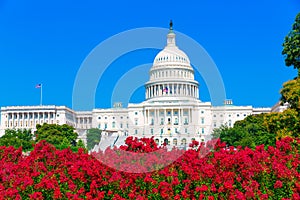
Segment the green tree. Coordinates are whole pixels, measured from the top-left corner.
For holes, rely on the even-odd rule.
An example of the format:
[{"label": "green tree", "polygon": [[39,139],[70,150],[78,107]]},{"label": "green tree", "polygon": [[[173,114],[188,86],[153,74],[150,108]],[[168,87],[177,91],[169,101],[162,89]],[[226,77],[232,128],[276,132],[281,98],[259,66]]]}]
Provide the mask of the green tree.
[{"label": "green tree", "polygon": [[298,69],[298,77],[300,77],[299,75],[300,75],[299,69],[300,67],[300,14],[299,12],[297,16],[296,16],[294,24],[292,25],[292,29],[285,38],[283,45],[283,49],[282,53],[285,57],[285,62],[286,66],[294,66],[295,69]]},{"label": "green tree", "polygon": [[280,113],[270,113],[265,116],[265,120],[264,124],[267,129],[269,133],[274,133],[277,140],[278,139],[288,136],[295,137],[299,137],[300,129],[300,120],[298,112],[294,109],[290,108]]},{"label": "green tree", "polygon": [[289,103],[290,108],[294,109],[299,112],[300,110],[300,78],[296,78],[296,79],[288,81],[283,84],[283,87],[280,92],[281,94],[281,102],[285,102]]},{"label": "green tree", "polygon": [[212,135],[212,139],[216,139],[220,138],[221,133],[226,131],[230,128],[226,125],[222,125],[218,128],[213,129]]},{"label": "green tree", "polygon": [[100,142],[101,137],[101,133],[102,131],[100,129],[96,128],[92,128],[87,131],[87,149],[90,150],[97,144]]},{"label": "green tree", "polygon": [[22,147],[23,151],[27,152],[33,149],[34,140],[33,139],[33,135],[31,132],[31,130],[20,130],[22,129],[17,130],[7,129],[6,131],[5,129],[5,133],[0,139],[0,146],[13,146],[16,148]]},{"label": "green tree", "polygon": [[233,146],[237,147],[238,146],[254,148],[258,145],[264,144],[266,147],[271,145],[274,146],[276,141],[275,138],[275,134],[269,132],[265,124],[265,114],[258,115],[253,115],[247,116],[244,120],[238,121],[234,124],[233,129],[226,126],[222,126],[218,129],[213,132],[220,137],[221,141],[225,142],[229,146]]},{"label": "green tree", "polygon": [[79,141],[78,139],[77,146],[79,148],[85,148],[84,142],[80,139]]},{"label": "green tree", "polygon": [[38,125],[36,126],[37,130],[35,131],[36,141],[37,142],[44,140],[51,144],[53,144],[56,148],[61,149],[64,145],[65,147],[72,146],[76,146],[76,140],[78,136],[79,135],[75,132],[73,127],[65,124],[64,125],[48,124],[44,124],[42,125]]}]

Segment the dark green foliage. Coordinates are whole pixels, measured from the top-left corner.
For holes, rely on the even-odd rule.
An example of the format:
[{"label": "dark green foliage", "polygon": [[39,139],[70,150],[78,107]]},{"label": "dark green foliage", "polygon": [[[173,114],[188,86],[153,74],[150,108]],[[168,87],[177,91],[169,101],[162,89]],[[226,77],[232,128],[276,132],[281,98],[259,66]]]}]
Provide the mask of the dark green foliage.
[{"label": "dark green foliage", "polygon": [[283,49],[282,53],[285,57],[285,62],[286,66],[294,66],[295,69],[298,69],[298,76],[299,78],[300,58],[300,12],[296,17],[294,24],[293,23],[292,29],[289,33],[285,38],[283,45],[284,48]]},{"label": "dark green foliage", "polygon": [[53,144],[56,148],[61,149],[68,148],[66,147],[72,146],[76,146],[77,133],[75,132],[73,127],[65,124],[64,125],[48,124],[44,124],[42,125],[37,125],[37,130],[35,131],[36,141],[37,142],[44,140],[51,144]]},{"label": "dark green foliage", "polygon": [[89,129],[87,132],[87,149],[90,150],[97,144],[100,142],[101,136],[101,130],[96,128],[91,128],[93,129]]},{"label": "dark green foliage", "polygon": [[254,148],[259,145],[263,144],[267,147],[268,146],[274,146],[276,141],[276,135],[273,133],[269,133],[267,128],[264,124],[265,120],[265,114],[258,115],[251,115],[247,117],[244,120],[235,122],[233,129],[226,126],[223,126],[217,129],[215,129],[213,134],[214,134],[216,138],[219,134],[220,139],[225,142],[229,146],[233,146],[237,147],[238,146]]},{"label": "dark green foliage", "polygon": [[31,130],[15,130],[7,129],[9,130],[5,130],[5,134],[0,138],[0,146],[13,146],[16,148],[22,147],[22,150],[26,152],[32,150],[33,148],[34,141],[33,140],[33,135],[31,132]]},{"label": "dark green foliage", "polygon": [[79,139],[76,146],[79,148],[85,148],[84,142],[80,139],[80,141]]}]

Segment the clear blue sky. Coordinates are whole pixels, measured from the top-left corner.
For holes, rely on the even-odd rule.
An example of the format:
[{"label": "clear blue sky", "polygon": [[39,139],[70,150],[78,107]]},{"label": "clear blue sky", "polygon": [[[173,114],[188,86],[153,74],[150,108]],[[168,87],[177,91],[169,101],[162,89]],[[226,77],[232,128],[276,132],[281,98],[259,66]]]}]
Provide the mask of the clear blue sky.
[{"label": "clear blue sky", "polygon": [[[243,1],[239,0],[223,1],[196,0],[186,1],[107,1],[91,0],[87,1],[67,0],[38,1],[34,0],[22,1],[0,0],[0,106],[17,105],[39,105],[39,90],[34,88],[37,83],[43,83],[43,104],[65,105],[72,108],[72,90],[77,71],[85,58],[99,43],[116,34],[129,29],[144,27],[162,27],[167,28],[170,18],[174,23],[174,29],[191,37],[203,46],[210,55],[218,67],[224,81],[227,97],[233,99],[235,105],[273,106],[280,98],[279,91],[283,82],[296,77],[296,71],[292,68],[285,67],[283,58],[281,54],[284,37],[289,31],[296,15],[300,10],[300,4],[298,0],[263,0]],[[157,51],[151,50],[145,50],[124,56],[105,72],[105,76],[99,85],[96,97],[96,107],[110,107],[110,92],[118,78],[126,71],[138,64],[152,62]],[[199,77],[200,85],[200,93],[202,101],[209,101],[209,96],[205,85]],[[132,98],[132,102],[141,102],[144,98],[144,92],[141,87]]]}]

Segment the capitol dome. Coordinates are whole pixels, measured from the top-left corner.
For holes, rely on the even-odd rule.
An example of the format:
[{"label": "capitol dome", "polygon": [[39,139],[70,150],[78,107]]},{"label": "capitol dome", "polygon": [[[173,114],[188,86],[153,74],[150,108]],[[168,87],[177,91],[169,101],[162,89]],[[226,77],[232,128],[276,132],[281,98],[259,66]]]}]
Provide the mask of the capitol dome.
[{"label": "capitol dome", "polygon": [[[168,35],[168,39],[172,40],[172,42],[168,43],[164,49],[158,53],[154,60],[153,64],[154,66],[158,66],[166,64],[174,64],[185,65],[190,66],[190,62],[188,56],[181,50],[176,46],[175,41],[175,34],[172,32],[171,31]],[[172,38],[169,36],[174,36],[174,38]]]},{"label": "capitol dome", "polygon": [[176,46],[175,37],[176,36],[173,30],[173,24],[171,20],[170,25],[169,33],[167,35],[167,43],[163,50],[159,52],[156,56],[154,60],[153,65],[149,71],[150,79],[145,85],[146,89],[146,99],[153,99],[169,97],[168,98],[172,97],[181,97],[197,99],[199,98],[198,86],[198,82],[194,78],[194,71],[190,64],[190,60],[186,54]]},{"label": "capitol dome", "polygon": [[168,65],[173,66],[178,65],[176,66],[188,67],[192,69],[192,67],[190,65],[190,61],[187,55],[181,50],[176,45],[175,36],[176,36],[174,32],[173,33],[172,23],[171,21],[170,25],[170,29],[169,32],[167,36],[167,44],[164,49],[157,54],[154,60],[153,64],[153,68],[159,68],[161,65],[162,67]]}]

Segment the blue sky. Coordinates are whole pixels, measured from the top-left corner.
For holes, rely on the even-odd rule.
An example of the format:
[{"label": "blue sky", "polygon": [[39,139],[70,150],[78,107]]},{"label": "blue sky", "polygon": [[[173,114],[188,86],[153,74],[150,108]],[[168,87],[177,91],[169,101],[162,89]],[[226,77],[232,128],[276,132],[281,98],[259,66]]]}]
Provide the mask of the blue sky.
[{"label": "blue sky", "polygon": [[[73,86],[76,75],[83,61],[96,46],[107,38],[126,30],[144,27],[160,27],[167,28],[170,18],[174,23],[174,29],[191,37],[204,47],[216,64],[222,76],[225,85],[227,98],[233,99],[235,105],[271,106],[275,104],[280,97],[279,93],[282,83],[296,76],[296,72],[293,68],[284,66],[284,59],[281,54],[284,37],[289,31],[296,15],[300,10],[300,4],[297,0],[281,1],[262,0],[244,1],[237,0],[227,1],[192,0],[188,1],[99,1],[94,0],[84,1],[72,0],[56,1],[39,1],[35,0],[21,1],[0,0],[0,106],[17,105],[39,105],[39,89],[34,88],[37,83],[43,83],[43,104],[72,106],[72,98]],[[98,86],[95,101],[96,107],[101,108],[111,107],[111,91],[118,79],[127,71],[139,64],[152,62],[158,50],[146,49],[142,51],[135,51],[121,57],[112,64],[103,75]],[[207,88],[201,77],[197,75],[200,86],[200,99],[204,101],[210,100]],[[142,87],[132,95],[131,102],[141,102],[144,98],[144,91]]]}]

